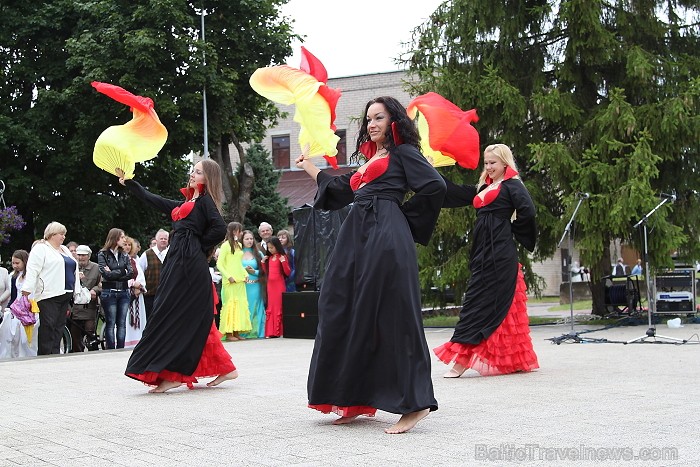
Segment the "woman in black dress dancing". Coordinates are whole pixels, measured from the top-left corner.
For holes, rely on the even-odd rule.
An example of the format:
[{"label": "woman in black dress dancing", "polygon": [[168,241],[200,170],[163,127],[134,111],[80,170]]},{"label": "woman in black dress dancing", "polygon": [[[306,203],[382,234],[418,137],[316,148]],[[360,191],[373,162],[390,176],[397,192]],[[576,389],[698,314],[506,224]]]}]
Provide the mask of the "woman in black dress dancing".
[{"label": "woman in black dress dancing", "polygon": [[444,363],[456,362],[445,378],[459,378],[469,367],[484,375],[503,374],[538,369],[538,361],[531,342],[526,303],[526,288],[514,238],[531,252],[534,248],[537,234],[534,205],[527,190],[519,177],[511,150],[504,143],[487,146],[484,152],[484,168],[477,186],[459,186],[448,181],[444,207],[448,208],[472,205],[477,209],[477,219],[471,235],[472,243],[470,258],[471,275],[459,320],[450,341],[433,350]]},{"label": "woman in black dress dancing", "polygon": [[221,197],[221,171],[217,163],[208,158],[197,163],[191,172],[188,187],[181,189],[186,201],[173,201],[150,193],[134,180],[119,179],[134,195],[149,205],[171,216],[173,223],[169,251],[161,270],[160,281],[153,307],[142,337],[130,357],[125,375],[156,387],[148,392],[161,393],[186,383],[191,389],[198,377],[217,376],[206,386],[214,386],[238,376],[235,366],[221,343],[221,336],[214,323],[214,290],[207,260],[213,250],[225,238],[226,226],[220,213]]},{"label": "woman in black dress dancing", "polygon": [[[355,172],[335,177],[320,171],[304,154],[295,163],[317,181],[319,187],[314,206],[320,209],[333,210],[354,203],[342,226],[325,274],[319,301],[319,323],[308,378],[309,406],[325,413],[333,412],[341,416],[334,424],[348,424],[360,415],[373,416],[377,409],[401,415],[400,421],[384,431],[388,433],[401,433],[409,430],[430,412],[437,409],[431,378],[431,364],[422,324],[418,267],[415,242],[426,244],[431,236],[445,193],[445,182],[419,151],[419,136],[404,107],[393,97],[381,97],[367,102],[354,156],[363,155],[367,161]],[[403,201],[410,190],[415,194],[407,201]]]}]

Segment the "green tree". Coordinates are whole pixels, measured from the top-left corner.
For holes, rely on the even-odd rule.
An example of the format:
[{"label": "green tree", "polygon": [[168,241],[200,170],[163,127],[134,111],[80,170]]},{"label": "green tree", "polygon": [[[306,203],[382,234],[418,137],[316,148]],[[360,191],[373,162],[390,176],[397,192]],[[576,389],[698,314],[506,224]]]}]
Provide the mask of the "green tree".
[{"label": "green tree", "polygon": [[[166,197],[179,198],[178,188],[185,183],[188,164],[183,155],[203,151],[202,92],[206,84],[208,99],[208,126],[213,155],[224,168],[228,207],[238,207],[239,194],[230,189],[233,169],[226,153],[229,143],[261,139],[268,122],[274,122],[277,114],[275,106],[252,91],[246,81],[254,69],[283,61],[290,53],[291,27],[278,10],[288,0],[234,1],[213,0],[207,1],[206,44],[200,40],[199,2],[167,0],[99,0],[92,2],[54,0],[29,3],[13,1],[3,4],[0,20],[0,79],[0,177],[7,183],[6,202],[16,205],[29,224],[15,236],[7,250],[19,247],[27,248],[48,222],[56,219],[68,226],[68,238],[100,246],[109,228],[117,225],[138,238],[149,238],[157,228],[167,226],[168,218],[130,199],[115,178],[97,169],[91,161],[93,145],[101,131],[111,125],[124,123],[132,117],[127,108],[95,92],[89,85],[93,80],[113,83],[154,100],[157,112],[169,132],[168,141],[158,157],[137,168],[136,178],[151,190]],[[253,188],[250,181],[244,182],[243,189]]]},{"label": "green tree", "polygon": [[245,228],[257,233],[257,228],[262,221],[272,224],[274,233],[282,229],[286,229],[289,224],[289,216],[290,210],[286,198],[282,198],[276,189],[281,173],[275,170],[269,153],[261,144],[254,144],[247,151],[247,159],[254,173],[255,181],[251,194],[251,204],[244,221]]},{"label": "green tree", "polygon": [[[593,194],[578,212],[575,241],[584,262],[592,268],[594,312],[603,313],[602,276],[611,272],[610,241],[618,238],[641,249],[639,234],[632,226],[658,203],[657,193],[677,190],[679,202],[662,209],[649,219],[650,262],[658,267],[671,266],[670,251],[678,249],[688,259],[700,259],[698,193],[698,144],[700,137],[700,73],[698,1],[626,1],[576,0],[549,2],[542,0],[494,2],[487,0],[455,0],[442,4],[424,25],[415,30],[410,68],[420,79],[416,91],[437,91],[463,108],[477,107],[480,117],[478,128],[484,145],[500,141],[513,147],[526,185],[536,202],[541,234],[534,259],[550,257],[576,203],[574,192],[581,191]],[[440,224],[466,225],[463,212],[444,212]]]}]

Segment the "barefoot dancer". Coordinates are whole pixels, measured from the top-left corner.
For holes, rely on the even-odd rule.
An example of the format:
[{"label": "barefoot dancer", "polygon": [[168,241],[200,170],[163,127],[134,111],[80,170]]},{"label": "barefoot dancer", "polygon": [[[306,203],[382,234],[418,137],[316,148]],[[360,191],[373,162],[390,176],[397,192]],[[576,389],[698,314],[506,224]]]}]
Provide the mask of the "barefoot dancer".
[{"label": "barefoot dancer", "polygon": [[[319,186],[314,207],[322,209],[338,209],[354,202],[352,209],[343,223],[323,281],[319,302],[319,322],[308,380],[309,406],[325,413],[333,412],[341,416],[334,424],[348,424],[361,415],[373,416],[377,409],[401,415],[400,421],[384,431],[392,434],[406,432],[438,406],[433,394],[430,357],[423,330],[415,241],[427,245],[445,195],[445,182],[419,151],[419,136],[404,107],[393,97],[380,97],[367,103],[354,156],[363,155],[367,160],[356,172],[335,177],[322,172],[303,154],[295,163],[316,180]],[[408,190],[415,192],[410,200],[403,203]]]},{"label": "barefoot dancer", "polygon": [[185,384],[191,388],[198,378],[219,375],[206,386],[214,386],[238,376],[236,369],[220,340],[221,336],[214,324],[214,307],[213,288],[206,255],[225,238],[226,226],[219,211],[221,200],[221,172],[217,163],[208,158],[196,164],[190,176],[188,188],[182,189],[186,202],[169,200],[150,193],[135,181],[120,178],[120,182],[145,203],[171,216],[173,220],[173,232],[170,238],[170,249],[161,271],[160,282],[154,304],[142,337],[130,357],[125,375],[156,387],[148,392],[161,393]]},{"label": "barefoot dancer", "polygon": [[534,206],[527,190],[519,177],[511,150],[503,143],[487,146],[484,152],[484,168],[477,186],[461,186],[448,182],[444,208],[472,205],[477,209],[477,219],[470,236],[472,244],[470,258],[471,276],[460,317],[451,340],[434,350],[439,359],[448,364],[455,360],[453,368],[445,374],[444,378],[459,378],[469,367],[484,375],[512,373],[518,371],[529,371],[539,367],[529,333],[526,303],[526,289],[514,238],[531,252],[535,247],[537,231]]}]

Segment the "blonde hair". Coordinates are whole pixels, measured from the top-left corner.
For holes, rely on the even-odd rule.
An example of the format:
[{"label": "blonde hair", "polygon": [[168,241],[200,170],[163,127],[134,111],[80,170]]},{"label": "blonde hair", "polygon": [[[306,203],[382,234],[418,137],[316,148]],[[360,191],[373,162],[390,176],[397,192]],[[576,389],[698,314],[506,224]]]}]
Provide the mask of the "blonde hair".
[{"label": "blonde hair", "polygon": [[49,223],[45,229],[44,234],[44,240],[49,240],[53,236],[57,234],[62,234],[64,235],[68,232],[65,226],[58,222],[54,221]]},{"label": "blonde hair", "polygon": [[131,246],[129,254],[130,257],[134,257],[137,256],[140,250],[140,242],[134,238],[129,236],[125,236],[125,243],[130,245]]},{"label": "blonde hair", "polygon": [[[518,170],[511,150],[506,144],[493,144],[486,147],[484,151],[484,158],[490,153],[497,157],[503,163],[517,172]],[[488,175],[485,169],[481,173],[477,187],[477,189],[484,184]],[[517,175],[515,178],[519,178]]]}]

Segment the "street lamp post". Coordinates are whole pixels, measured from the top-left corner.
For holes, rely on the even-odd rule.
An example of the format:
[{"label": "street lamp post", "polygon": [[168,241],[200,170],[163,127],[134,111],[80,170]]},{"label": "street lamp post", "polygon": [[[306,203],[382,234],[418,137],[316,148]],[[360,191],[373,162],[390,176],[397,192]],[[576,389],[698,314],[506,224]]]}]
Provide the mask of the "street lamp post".
[{"label": "street lamp post", "polygon": [[[205,82],[203,88],[203,129],[204,137],[203,142],[204,146],[203,151],[203,158],[209,158],[208,137],[207,105],[206,88],[206,77]],[[204,20],[205,12],[204,8],[202,6],[201,13],[201,37],[203,48],[203,55],[204,65],[206,68],[206,56],[204,48],[205,38]]]}]

